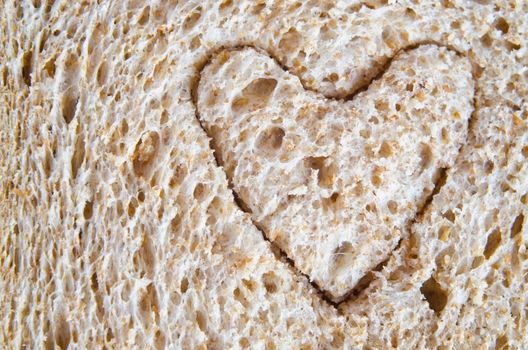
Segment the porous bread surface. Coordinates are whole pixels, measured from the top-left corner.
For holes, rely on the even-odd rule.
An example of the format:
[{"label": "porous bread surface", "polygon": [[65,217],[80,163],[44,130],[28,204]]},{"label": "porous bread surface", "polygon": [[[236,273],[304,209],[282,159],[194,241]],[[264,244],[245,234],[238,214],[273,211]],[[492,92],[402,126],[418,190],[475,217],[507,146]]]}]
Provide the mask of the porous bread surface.
[{"label": "porous bread surface", "polygon": [[471,114],[474,88],[469,62],[444,48],[424,46],[396,56],[381,79],[371,84],[369,89],[348,102],[332,101],[304,89],[297,77],[285,72],[270,58],[252,49],[220,53],[202,72],[198,88],[198,113],[208,134],[212,137],[216,154],[236,192],[252,214],[255,224],[293,260],[296,266],[338,301],[357,284],[361,278],[389,257],[401,238],[401,234],[433,188],[440,169],[451,167],[467,135],[467,124]]},{"label": "porous bread surface", "polygon": [[[524,1],[353,1],[349,2],[195,1],[70,2],[69,1],[5,1],[0,4],[0,127],[0,343],[7,348],[253,348],[260,349],[359,348],[522,349],[528,347],[528,224],[528,111],[528,4]],[[420,73],[415,79],[426,84],[445,80],[467,94],[453,96],[460,113],[460,130],[438,104],[428,103],[422,118],[439,117],[432,122],[418,121],[432,130],[444,124],[450,137],[446,147],[412,122],[410,132],[426,139],[434,155],[421,180],[404,177],[405,183],[415,183],[411,193],[403,193],[409,206],[396,216],[385,214],[399,228],[400,243],[393,252],[382,248],[384,266],[369,273],[370,285],[337,305],[328,302],[309,281],[311,268],[328,269],[321,279],[339,275],[325,262],[300,265],[311,256],[300,249],[290,263],[276,248],[293,251],[288,240],[297,239],[302,232],[284,231],[280,241],[269,234],[274,226],[299,225],[282,210],[266,217],[269,203],[251,203],[272,194],[280,183],[268,185],[270,193],[258,193],[260,186],[251,186],[245,200],[254,213],[246,213],[236,205],[230,186],[244,199],[227,167],[217,164],[212,149],[221,133],[237,128],[208,129],[203,116],[261,120],[247,135],[247,145],[255,143],[273,111],[283,111],[284,147],[289,130],[300,130],[306,145],[337,124],[344,133],[356,126],[337,122],[354,116],[359,126],[376,108],[372,90],[385,89],[384,95],[404,100],[398,121],[415,99],[386,82],[391,69],[404,81],[409,68]],[[215,73],[205,76],[224,48],[232,48],[225,64],[243,54],[247,57],[233,70],[251,75],[270,70],[277,83],[269,100],[258,107],[261,112],[242,110],[216,114],[211,107],[201,108],[203,82],[214,82]],[[288,130],[285,123],[301,114],[297,108],[308,103],[328,109],[313,126],[313,110]],[[232,76],[225,84],[241,83],[220,93],[234,97],[252,79]],[[270,162],[265,154],[242,159],[244,148],[230,160],[242,160],[249,172],[257,162]],[[412,61],[413,54],[429,50],[426,58],[444,53],[444,58],[422,65]],[[424,77],[427,64],[451,67],[452,71]],[[338,241],[328,241],[328,247],[312,242],[314,250],[329,256]],[[346,259],[342,272],[351,276],[360,259]],[[326,163],[314,158],[311,187]],[[379,134],[406,136],[382,127],[392,120],[378,120]],[[395,176],[415,165],[393,160]],[[312,152],[331,144],[338,153],[336,137],[312,146]],[[381,162],[375,146],[365,168]],[[221,150],[239,149],[228,144],[242,135],[229,135]],[[385,210],[381,193],[375,197],[377,211]],[[293,150],[290,157],[320,156]],[[384,215],[380,211],[371,219],[378,225]],[[356,157],[363,149],[342,149]],[[350,101],[331,100],[354,95]],[[424,93],[426,101],[438,99]],[[407,149],[393,149],[405,156]],[[296,177],[279,182],[295,183]],[[418,115],[410,112],[408,123]]]}]

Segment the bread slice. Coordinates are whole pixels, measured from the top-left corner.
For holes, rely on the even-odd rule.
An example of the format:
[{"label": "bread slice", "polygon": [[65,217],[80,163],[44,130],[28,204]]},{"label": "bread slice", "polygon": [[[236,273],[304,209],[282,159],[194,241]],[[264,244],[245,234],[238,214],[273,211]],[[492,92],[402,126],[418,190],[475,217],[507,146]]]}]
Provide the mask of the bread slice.
[{"label": "bread slice", "polygon": [[216,155],[225,170],[234,190],[247,209],[256,225],[292,259],[297,267],[338,302],[370,271],[389,258],[407,227],[432,191],[442,170],[451,167],[467,135],[467,124],[473,109],[472,105],[474,86],[468,61],[448,49],[429,45],[398,54],[381,78],[373,82],[369,88],[348,101],[332,100],[304,89],[297,77],[285,71],[269,56],[252,48],[220,52],[202,72],[198,90],[198,113],[208,134],[213,140]]},{"label": "bread slice", "polygon": [[[204,349],[524,349],[528,348],[528,200],[528,96],[527,53],[528,22],[526,2],[504,0],[386,1],[382,0],[324,1],[225,0],[219,1],[102,1],[0,0],[0,343],[4,348],[71,349],[101,348]],[[455,76],[457,86],[467,79],[467,69],[458,69],[468,61],[475,84],[474,109],[460,152],[435,182],[436,168],[431,165],[423,179],[421,194],[406,195],[412,208],[397,207],[410,220],[388,260],[367,274],[353,293],[338,304],[325,297],[302,271],[277,250],[278,238],[270,243],[255,226],[254,213],[246,213],[237,205],[224,167],[216,164],[210,139],[199,123],[196,88],[207,64],[227,47],[233,57],[248,57],[232,70],[249,74],[230,90],[219,90],[224,96],[237,97],[255,74],[269,70],[277,82],[269,100],[255,104],[262,110],[286,111],[283,122],[298,115],[295,103],[331,107],[323,116],[366,118],[362,112],[376,109],[376,101],[367,100],[372,91],[355,94],[379,77],[378,90],[398,92],[388,84],[387,63],[407,62],[393,75],[404,80],[409,70],[421,70],[413,49],[424,50],[426,63],[416,80],[433,82]],[[325,122],[298,124],[316,135],[331,133]],[[311,183],[319,192],[318,175],[326,163],[312,158]],[[424,75],[428,68],[445,65],[461,72]],[[235,113],[219,113],[217,117],[254,115],[250,110]],[[425,95],[426,107],[438,106],[433,96]],[[294,90],[282,93],[293,98],[280,100],[279,90],[288,86]],[[451,154],[435,155],[434,162],[451,159]],[[350,110],[363,93],[365,104]],[[379,119],[379,134],[399,132],[384,129]],[[232,84],[238,77],[226,77],[222,84]],[[382,202],[374,219],[387,210]],[[357,124],[345,123],[343,133]],[[352,98],[349,102],[322,98]],[[442,112],[437,123],[448,122]],[[306,120],[318,111],[309,110]]]}]

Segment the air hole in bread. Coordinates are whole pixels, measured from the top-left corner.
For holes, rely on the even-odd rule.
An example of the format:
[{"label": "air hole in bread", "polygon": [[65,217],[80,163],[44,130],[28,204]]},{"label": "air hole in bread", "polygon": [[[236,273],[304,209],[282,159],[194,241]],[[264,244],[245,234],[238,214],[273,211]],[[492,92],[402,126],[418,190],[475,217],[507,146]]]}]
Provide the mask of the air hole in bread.
[{"label": "air hole in bread", "polygon": [[441,251],[436,257],[435,260],[436,265],[441,268],[445,268],[451,261],[451,257],[454,255],[455,249],[453,245],[451,245]]},{"label": "air hole in bread", "polygon": [[517,41],[513,40],[506,40],[506,46],[509,51],[519,50],[521,47],[521,43]]},{"label": "air hole in bread", "polygon": [[419,167],[420,165],[420,173],[427,168],[431,164],[433,156],[432,153],[430,146],[426,144],[422,143],[421,142],[419,152],[420,162]]},{"label": "air hole in bread", "polygon": [[506,334],[502,334],[502,335],[498,337],[495,343],[495,350],[505,350],[509,349],[509,343]]},{"label": "air hole in bread", "polygon": [[242,348],[249,348],[250,343],[248,339],[244,337],[242,337],[241,339],[240,337],[239,343]]},{"label": "air hole in bread", "polygon": [[334,192],[330,197],[326,198],[322,198],[322,202],[321,200],[323,210],[326,212],[330,210],[336,211],[336,212],[342,208],[342,199],[338,192]]},{"label": "air hole in bread", "polygon": [[193,192],[193,197],[200,202],[204,200],[207,196],[209,193],[209,189],[206,184],[200,183],[198,184],[197,184]]},{"label": "air hole in bread", "polygon": [[459,20],[455,20],[451,22],[450,27],[453,29],[460,29],[461,24]]},{"label": "air hole in bread", "polygon": [[137,200],[134,198],[132,198],[129,203],[127,211],[129,217],[131,218],[135,215],[137,206],[138,206]]},{"label": "air hole in bread", "polygon": [[80,67],[78,56],[74,53],[70,53],[66,57],[63,65],[60,85],[63,89],[60,104],[60,110],[64,120],[69,124],[75,116],[80,95],[79,87]]},{"label": "air hole in bread", "polygon": [[[197,235],[193,235],[190,240],[189,252],[192,254],[195,252],[198,247],[200,243],[200,240]],[[197,219],[198,221],[197,216],[190,215],[193,221],[193,224],[196,225]],[[196,211],[197,211],[197,209],[193,210]]]},{"label": "air hole in bread", "polygon": [[220,93],[218,89],[214,88],[212,88],[210,92],[207,95],[206,100],[206,104],[208,107],[213,106],[219,102],[218,99],[218,98],[220,95]]},{"label": "air hole in bread", "polygon": [[376,125],[379,124],[379,119],[375,116],[373,116],[369,118],[368,122]]},{"label": "air hole in bread", "polygon": [[80,131],[80,125],[78,124],[77,128],[77,132],[75,144],[71,161],[71,168],[73,180],[77,177],[78,171],[84,161],[85,153],[85,144],[83,135]]},{"label": "air hole in bread", "polygon": [[504,193],[513,191],[511,187],[508,182],[505,181],[501,183],[500,186],[501,191],[506,192]]},{"label": "air hole in bread", "polygon": [[218,10],[223,11],[227,9],[232,6],[233,2],[232,0],[224,0],[220,3],[219,8],[220,9]]},{"label": "air hole in bread", "polygon": [[181,280],[180,285],[180,290],[182,294],[185,294],[187,291],[189,286],[189,282],[187,278],[185,277]]},{"label": "air hole in bread", "polygon": [[277,276],[276,276],[274,272],[266,272],[268,273],[264,273],[262,277],[262,281],[267,292],[267,293],[271,294],[275,293],[278,289],[279,280]]},{"label": "air hole in bread", "polygon": [[60,316],[56,322],[54,331],[55,339],[55,344],[62,349],[67,349],[70,343],[71,339],[70,327],[66,320],[65,316]]},{"label": "air hole in bread", "polygon": [[73,328],[71,331],[71,340],[74,344],[78,342],[78,333],[76,329],[77,328]]},{"label": "air hole in bread", "polygon": [[50,322],[49,320],[45,320],[43,326],[43,330],[46,335],[45,340],[43,344],[43,349],[46,350],[54,350],[55,348],[53,332],[52,328],[50,326]]},{"label": "air hole in bread", "polygon": [[364,192],[364,187],[361,181],[358,181],[354,186],[352,189],[352,194],[354,194],[356,196],[361,196]]},{"label": "air hole in bread", "polygon": [[15,275],[18,275],[21,269],[22,261],[22,256],[19,248],[18,247],[14,249],[13,257],[11,262],[12,266],[14,263],[14,271]]},{"label": "air hole in bread", "polygon": [[2,67],[1,70],[1,75],[0,75],[2,79],[1,81],[1,85],[6,86],[8,85],[8,71],[7,67]]},{"label": "air hole in bread", "polygon": [[381,144],[378,154],[383,158],[387,158],[391,156],[392,156],[392,146],[387,141],[383,141]]},{"label": "air hole in bread", "polygon": [[266,6],[266,0],[258,0],[254,6],[252,11],[253,15],[257,15],[261,13],[264,9]]},{"label": "air hole in bread", "polygon": [[387,202],[387,206],[391,214],[397,214],[398,210],[398,203],[393,200],[391,200]]},{"label": "air hole in bread", "polygon": [[512,279],[512,273],[510,269],[505,269],[503,272],[503,278],[502,283],[504,287],[509,288],[511,287]]},{"label": "air hole in bread", "polygon": [[332,332],[332,340],[331,344],[334,348],[339,349],[343,349],[345,337],[342,331],[338,329],[337,329]]},{"label": "air hole in bread", "polygon": [[155,346],[157,350],[161,350],[166,348],[166,338],[164,333],[159,330],[155,333],[154,339],[155,343]]},{"label": "air hole in bread", "polygon": [[161,220],[162,220],[162,219],[164,215],[165,209],[163,204],[162,202],[159,206],[157,214],[158,219]]},{"label": "air hole in bread", "polygon": [[[72,17],[69,22],[69,24],[66,30],[66,35],[68,39],[73,39],[78,30],[78,21],[76,17]],[[81,51],[80,50],[80,45],[78,45],[77,48],[77,52]],[[84,40],[85,39],[81,40],[84,41]]]},{"label": "air hole in bread", "polygon": [[378,112],[382,114],[383,112],[387,112],[390,110],[388,101],[382,100],[376,100],[375,103],[375,107]]},{"label": "air hole in bread", "polygon": [[441,226],[438,232],[438,237],[440,240],[445,242],[446,241],[449,239],[451,231],[451,228],[448,226]]},{"label": "air hole in bread", "polygon": [[155,253],[151,240],[147,235],[145,235],[142,244],[140,248],[136,254],[136,266],[140,266],[146,274],[147,278],[153,278],[154,276],[156,262]]},{"label": "air hole in bread", "polygon": [[148,325],[152,322],[158,323],[159,319],[159,304],[157,292],[153,283],[150,283],[147,287],[140,299],[139,304],[140,317],[145,325]]},{"label": "air hole in bread", "polygon": [[444,144],[446,144],[450,142],[449,133],[448,131],[444,126],[441,130],[441,139]]},{"label": "air hole in bread", "polygon": [[374,203],[370,203],[365,206],[365,210],[371,213],[375,213],[377,212],[377,208],[375,204]]},{"label": "air hole in bread", "polygon": [[248,279],[242,279],[242,281],[244,285],[250,292],[254,292],[256,287],[256,283],[252,280]]},{"label": "air hole in bread", "polygon": [[98,277],[96,272],[93,272],[90,279],[90,286],[94,294],[98,294],[99,285],[98,282]]},{"label": "air hole in bread", "polygon": [[484,47],[488,48],[492,46],[493,44],[493,38],[488,34],[490,33],[485,33],[480,39],[480,41]]},{"label": "air hole in bread", "polygon": [[272,339],[269,339],[266,341],[265,350],[276,350],[277,348],[277,347]]},{"label": "air hole in bread", "polygon": [[136,145],[132,158],[134,171],[138,176],[146,177],[150,173],[152,165],[158,150],[160,139],[159,134],[154,131],[150,131],[143,134],[140,139]]},{"label": "air hole in bread", "polygon": [[371,182],[375,187],[379,187],[381,186],[383,182],[382,179],[382,169],[378,167],[375,167],[371,175]]},{"label": "air hole in bread", "polygon": [[206,317],[203,312],[199,311],[197,311],[195,317],[196,322],[198,325],[199,328],[203,333],[204,331],[205,333],[207,324]]},{"label": "air hole in bread", "polygon": [[161,113],[160,118],[160,125],[166,124],[168,120],[168,114],[167,110],[164,109]]},{"label": "air hole in bread", "polygon": [[503,17],[499,17],[493,24],[495,28],[501,32],[502,32],[503,35],[508,33],[509,29],[509,24]]},{"label": "air hole in bread", "polygon": [[501,232],[499,229],[495,229],[488,237],[486,245],[483,253],[487,260],[488,259],[495,253],[501,242]]},{"label": "air hole in bread", "polygon": [[44,151],[44,155],[42,165],[43,170],[46,177],[49,177],[50,175],[51,170],[53,166],[54,160],[49,148],[45,146]]},{"label": "air hole in bread", "polygon": [[364,130],[360,130],[359,133],[361,137],[366,139],[370,138],[371,134],[371,131],[367,129],[362,129]]},{"label": "air hole in bread", "polygon": [[321,156],[323,157],[308,157],[304,159],[304,164],[306,168],[312,169],[317,171],[318,185],[324,188],[330,188],[333,186],[335,175],[336,177],[337,168],[333,161],[328,157]]},{"label": "air hole in bread", "polygon": [[249,306],[249,302],[240,289],[238,287],[234,289],[233,294],[234,298],[239,302],[246,308]]},{"label": "air hole in bread", "polygon": [[79,99],[78,88],[71,87],[65,91],[62,97],[61,103],[61,107],[62,115],[64,119],[68,124],[72,121],[75,116]]},{"label": "air hole in bread", "polygon": [[[215,195],[209,204],[207,210],[207,218],[206,222],[208,226],[214,227],[218,219],[222,217],[225,212],[222,199]],[[214,250],[214,245],[213,248]]]},{"label": "air hole in bread", "polygon": [[388,0],[361,0],[360,3],[370,9],[377,9],[385,6],[388,4]]},{"label": "air hole in bread", "polygon": [[499,209],[495,208],[496,209],[488,210],[486,215],[484,217],[483,223],[484,231],[487,232],[495,225],[499,222],[498,221]]},{"label": "air hole in bread", "polygon": [[87,201],[85,204],[83,212],[84,219],[87,220],[91,219],[91,218],[93,214],[93,204],[91,201]]},{"label": "air hole in bread", "polygon": [[447,210],[442,214],[444,218],[445,218],[451,222],[455,222],[456,216],[452,210]]},{"label": "air hole in bread", "polygon": [[486,260],[484,256],[480,255],[473,259],[471,268],[473,269],[477,268],[483,264],[485,260]]},{"label": "air hole in bread", "polygon": [[99,66],[96,73],[96,79],[99,86],[104,86],[106,82],[108,74],[108,70],[107,63],[104,61],[102,61]]},{"label": "air hole in bread", "polygon": [[197,23],[200,19],[202,14],[202,6],[198,6],[192,13],[188,15],[184,21],[183,26],[183,30],[187,31],[191,30]]},{"label": "air hole in bread", "polygon": [[523,226],[524,220],[524,216],[521,212],[515,219],[512,225],[511,230],[511,235],[512,239],[514,237],[521,232]]},{"label": "air hole in bread", "polygon": [[231,243],[233,239],[232,235],[226,232],[221,232],[223,233],[218,234],[214,243],[213,244],[211,251],[214,254],[223,254],[224,252],[229,250],[228,247],[233,243]]},{"label": "air hole in bread", "polygon": [[443,290],[441,286],[433,276],[424,283],[420,289],[421,293],[423,294],[431,309],[438,315],[445,307],[447,303],[447,292]]},{"label": "air hole in bread", "polygon": [[282,37],[282,38],[279,43],[279,49],[284,51],[287,53],[291,53],[295,51],[299,46],[302,38],[298,31],[294,28],[290,28]]},{"label": "air hole in bread", "polygon": [[31,86],[32,61],[33,52],[31,50],[26,52],[25,52],[22,57],[22,75],[24,82],[28,87]]},{"label": "air hole in bread", "polygon": [[337,82],[339,79],[339,75],[336,73],[332,73],[328,75],[322,80],[324,81]]},{"label": "air hole in bread", "polygon": [[528,146],[524,146],[521,151],[522,155],[526,158],[528,158]]},{"label": "air hole in bread", "polygon": [[187,168],[184,164],[177,164],[173,172],[173,174],[169,181],[169,186],[174,187],[181,184],[184,180],[188,173]]},{"label": "air hole in bread", "polygon": [[338,247],[336,247],[333,253],[334,263],[334,269],[341,270],[349,266],[352,261],[350,257],[353,256],[354,250],[353,246],[351,242],[346,241],[341,243]]},{"label": "air hole in bread", "polygon": [[382,34],[382,39],[385,44],[386,45],[390,48],[395,50],[398,46],[398,36],[396,32],[391,28],[387,27],[383,29]]},{"label": "air hole in bread", "polygon": [[257,78],[250,83],[241,91],[240,95],[235,98],[232,103],[232,108],[236,113],[241,112],[254,111],[262,108],[266,106],[270,97],[275,89],[277,84],[277,80],[272,78]]},{"label": "air hole in bread", "polygon": [[282,128],[275,126],[268,128],[261,132],[258,136],[256,142],[256,146],[258,150],[263,152],[266,154],[270,155],[274,154],[281,148],[285,134],[285,132]]},{"label": "air hole in bread", "polygon": [[142,26],[149,22],[150,14],[150,6],[146,6],[142,11],[138,18],[137,23]]}]

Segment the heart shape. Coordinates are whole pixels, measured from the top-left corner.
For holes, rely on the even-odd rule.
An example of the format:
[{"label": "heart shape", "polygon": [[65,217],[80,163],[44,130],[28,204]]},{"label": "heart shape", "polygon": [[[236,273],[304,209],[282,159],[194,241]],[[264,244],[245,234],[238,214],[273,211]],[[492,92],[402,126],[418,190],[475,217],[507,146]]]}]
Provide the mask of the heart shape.
[{"label": "heart shape", "polygon": [[330,99],[314,92],[305,90],[297,77],[280,67],[274,59],[253,48],[226,50],[216,55],[202,71],[197,90],[197,107],[201,122],[212,141],[216,157],[224,168],[231,185],[256,225],[291,258],[299,269],[329,294],[331,300],[340,301],[370,271],[388,258],[434,187],[441,170],[451,167],[466,137],[468,121],[471,115],[474,89],[469,62],[449,49],[432,45],[423,45],[396,55],[380,79],[373,81],[366,90],[345,101]]}]

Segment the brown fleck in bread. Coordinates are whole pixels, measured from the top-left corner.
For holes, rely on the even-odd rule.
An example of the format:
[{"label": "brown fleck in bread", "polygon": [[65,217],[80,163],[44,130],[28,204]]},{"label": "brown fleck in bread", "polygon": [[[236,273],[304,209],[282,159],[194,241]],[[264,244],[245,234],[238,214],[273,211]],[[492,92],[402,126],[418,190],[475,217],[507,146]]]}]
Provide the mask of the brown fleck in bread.
[{"label": "brown fleck in bread", "polygon": [[[144,348],[204,349],[245,348],[269,349],[414,348],[437,349],[523,349],[528,346],[527,281],[528,199],[527,65],[528,5],[522,1],[348,1],[187,1],[73,2],[52,0],[0,1],[0,344],[9,349]],[[362,194],[355,196],[352,180],[363,182]],[[363,223],[364,234],[352,229]],[[385,240],[375,241],[377,230]],[[318,197],[320,208],[312,208]]]}]

